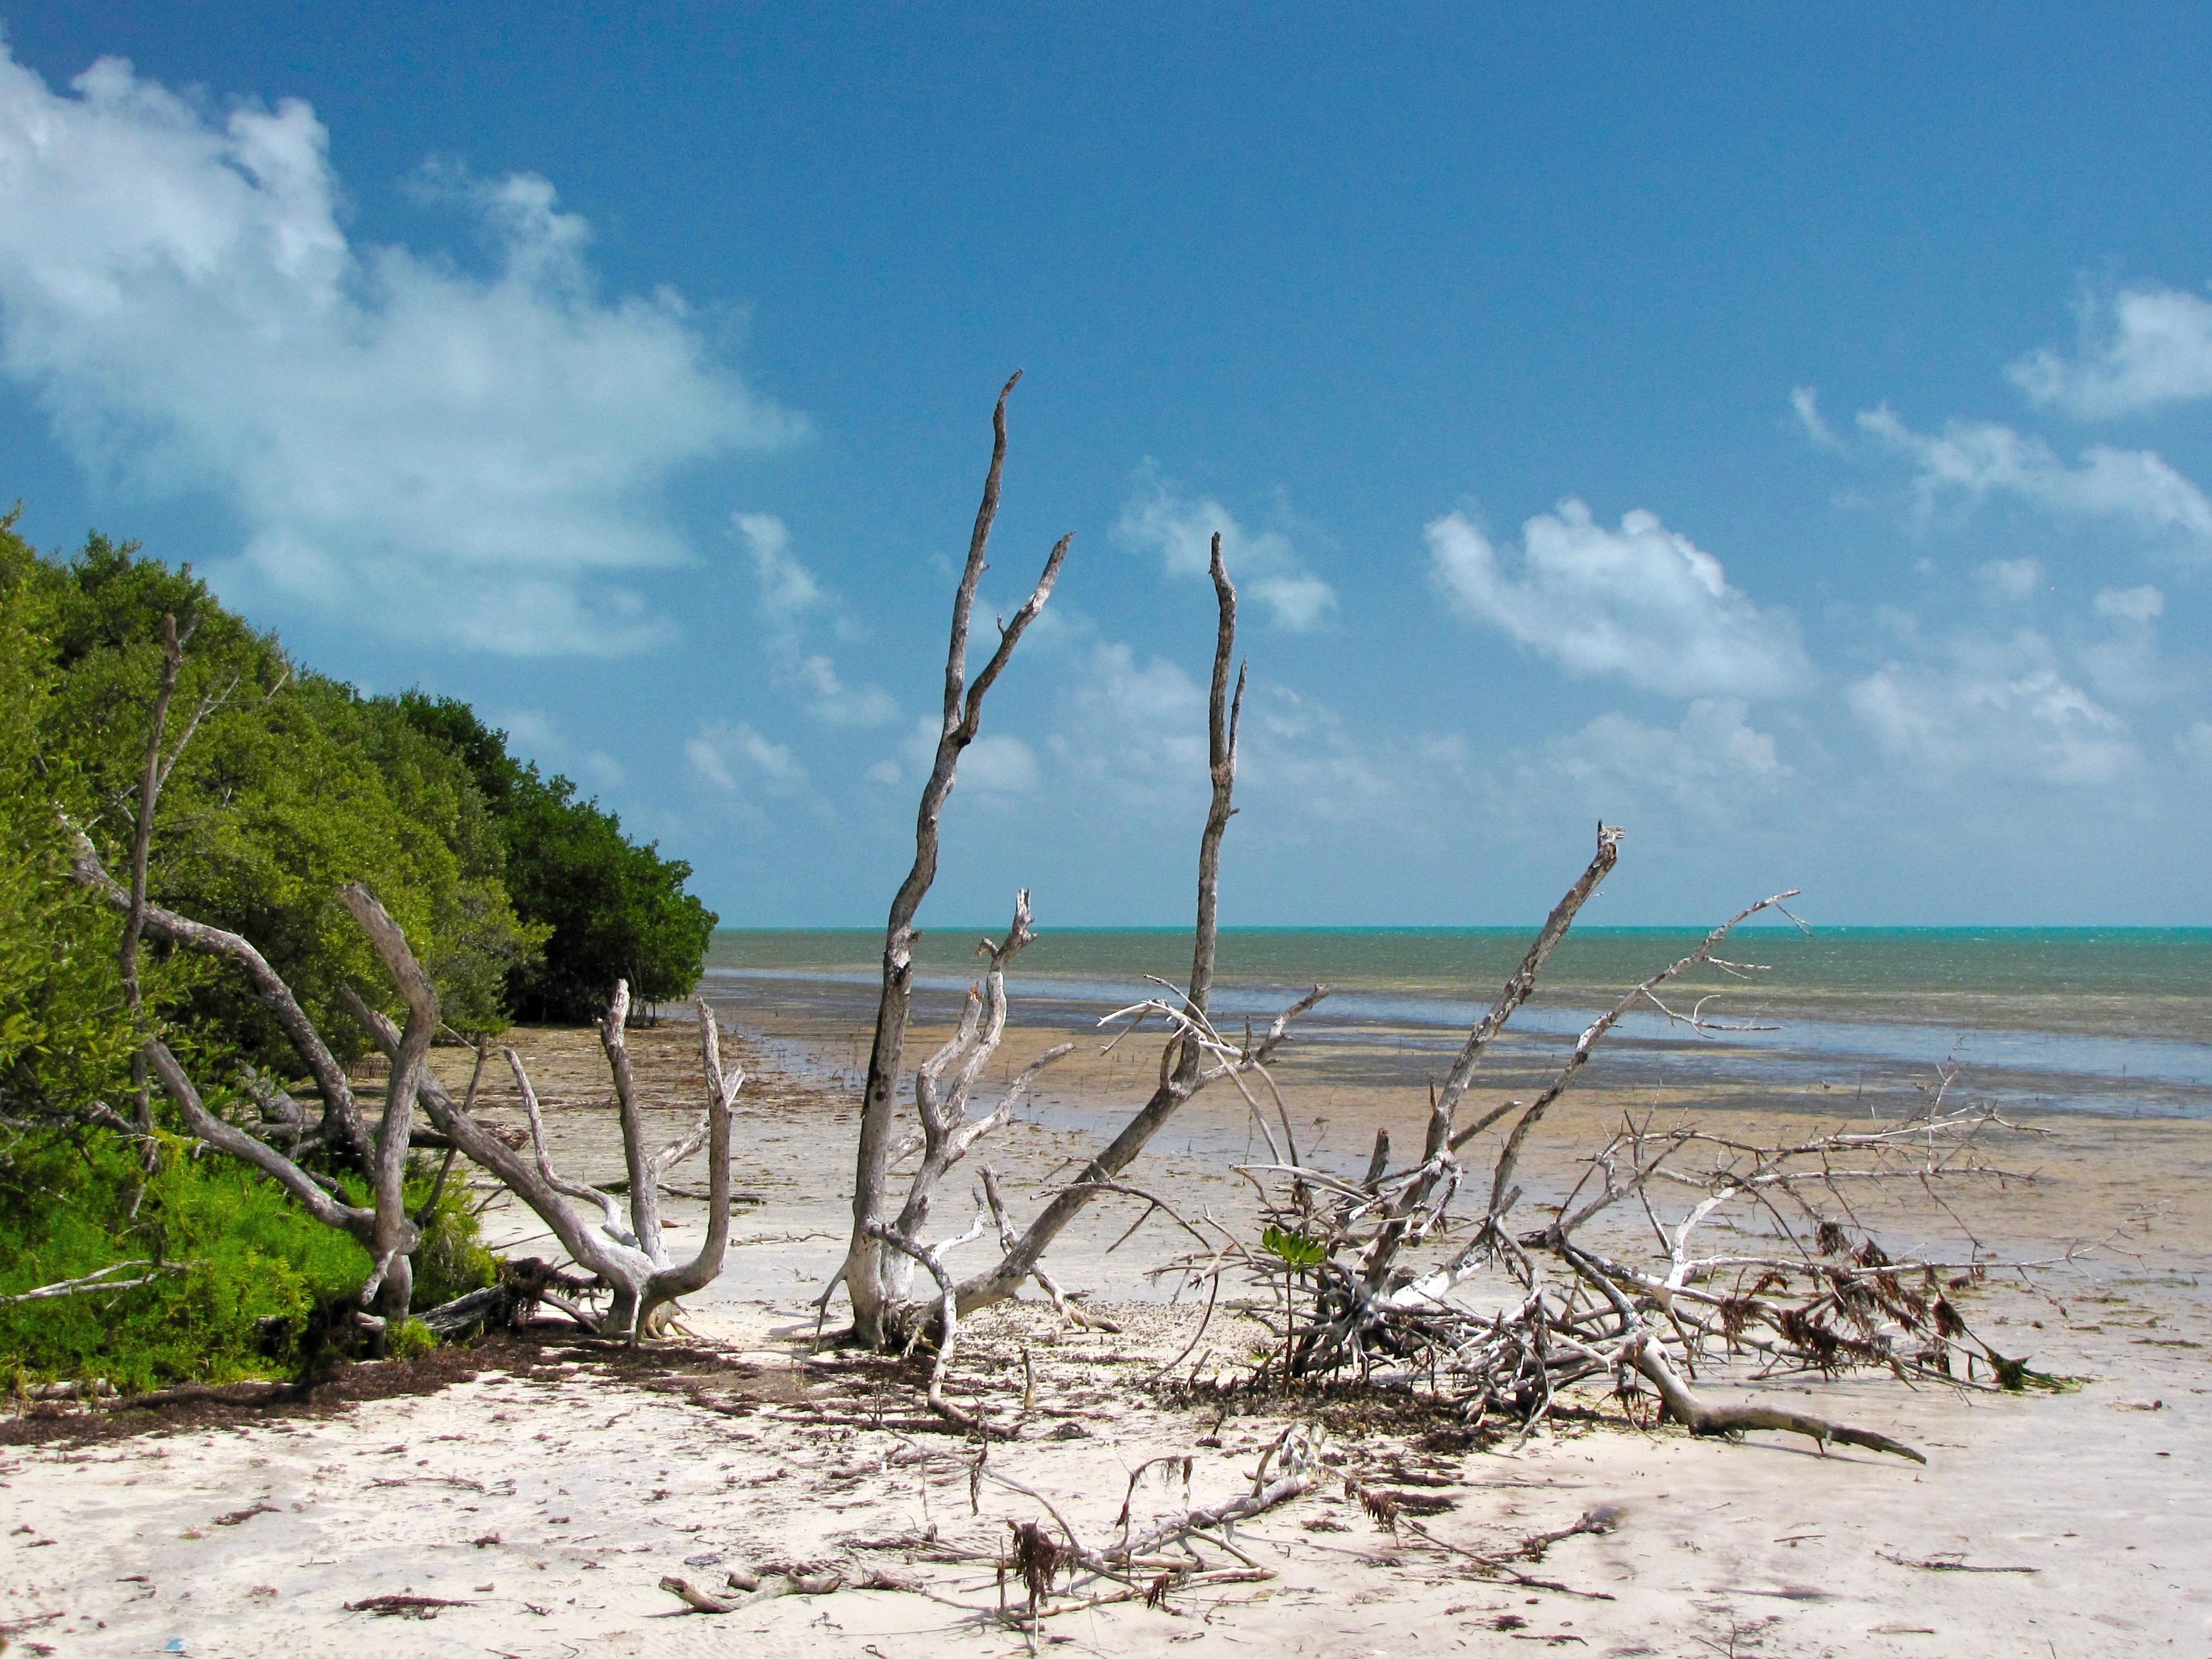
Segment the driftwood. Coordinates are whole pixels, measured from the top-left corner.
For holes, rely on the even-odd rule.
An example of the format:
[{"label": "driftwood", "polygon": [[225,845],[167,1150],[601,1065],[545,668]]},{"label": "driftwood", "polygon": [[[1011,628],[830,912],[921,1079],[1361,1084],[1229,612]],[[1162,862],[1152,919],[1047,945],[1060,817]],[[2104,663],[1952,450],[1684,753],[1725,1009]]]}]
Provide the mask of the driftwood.
[{"label": "driftwood", "polygon": [[[708,1097],[702,1121],[681,1139],[655,1152],[646,1146],[623,1041],[629,1002],[627,983],[618,983],[599,1034],[616,1080],[629,1176],[626,1208],[613,1194],[561,1177],[551,1166],[543,1139],[542,1116],[526,1070],[513,1049],[504,1051],[532,1124],[529,1158],[471,1114],[432,1079],[421,1089],[423,1108],[439,1131],[534,1212],[607,1299],[605,1308],[589,1311],[568,1295],[549,1289],[538,1296],[600,1334],[633,1340],[659,1329],[666,1306],[709,1284],[720,1270],[729,1239],[731,1107],[745,1079],[743,1068],[722,1066],[718,1023],[702,998],[696,1003]],[[690,1261],[677,1262],[666,1250],[658,1213],[660,1176],[704,1144],[709,1161],[706,1236]],[[396,1054],[402,1035],[378,1012],[356,998],[351,1005],[380,1049]],[[376,940],[397,976],[413,960],[397,929]],[[580,1215],[569,1200],[582,1198],[599,1212],[594,1219]]]},{"label": "driftwood", "polygon": [[[1585,1160],[1583,1176],[1540,1224],[1516,1228],[1520,1161],[1534,1136],[1607,1034],[1639,1005],[1702,1033],[1733,1029],[1695,1008],[1679,1013],[1659,994],[1667,983],[1703,965],[1741,979],[1759,970],[1716,954],[1735,927],[1763,911],[1784,910],[1790,892],[1759,901],[1715,928],[1688,954],[1632,988],[1583,1030],[1549,1083],[1529,1101],[1507,1100],[1462,1127],[1457,1118],[1484,1051],[1534,989],[1545,961],[1619,857],[1620,831],[1601,824],[1595,852],[1468,1040],[1431,1107],[1420,1163],[1392,1174],[1384,1135],[1357,1182],[1284,1156],[1243,1170],[1261,1194],[1263,1231],[1255,1242],[1217,1224],[1179,1269],[1205,1281],[1237,1273],[1267,1287],[1282,1383],[1349,1373],[1448,1390],[1473,1419],[1494,1412],[1532,1427],[1549,1412],[1559,1391],[1584,1379],[1610,1377],[1624,1396],[1648,1387],[1663,1413],[1701,1436],[1773,1430],[1923,1461],[1917,1451],[1881,1432],[1762,1403],[1720,1403],[1700,1397],[1686,1379],[1700,1365],[1747,1357],[1766,1373],[1870,1368],[1968,1387],[2014,1387],[2040,1379],[1976,1339],[1944,1291],[1984,1275],[1989,1261],[1895,1260],[1833,1218],[1853,1187],[1996,1174],[1976,1151],[1986,1133],[2015,1128],[1990,1109],[1950,1108],[1941,1095],[1911,1118],[1762,1146],[1681,1122],[1630,1121]],[[1590,1223],[1624,1205],[1640,1209],[1660,1249],[1649,1265],[1588,1241]],[[1457,1154],[1480,1134],[1510,1121],[1471,1215],[1453,1210],[1466,1174]],[[1723,1218],[1751,1232],[1753,1242],[1724,1253],[1699,1254],[1698,1230]],[[1408,1249],[1462,1235],[1442,1264],[1416,1272],[1403,1261]],[[1686,1200],[1671,1227],[1661,1217],[1670,1193]]]}]

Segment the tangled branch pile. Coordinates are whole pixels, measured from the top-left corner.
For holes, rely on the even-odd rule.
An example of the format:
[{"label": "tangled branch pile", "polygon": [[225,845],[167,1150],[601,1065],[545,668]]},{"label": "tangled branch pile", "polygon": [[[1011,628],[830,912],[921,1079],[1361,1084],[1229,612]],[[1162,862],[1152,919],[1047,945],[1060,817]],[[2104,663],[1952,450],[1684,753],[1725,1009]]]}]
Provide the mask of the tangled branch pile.
[{"label": "tangled branch pile", "polygon": [[[1938,1182],[2014,1176],[1984,1156],[1992,1135],[2032,1133],[1989,1108],[1948,1105],[1948,1081],[1911,1115],[1768,1144],[1649,1114],[1624,1119],[1555,1203],[1524,1206],[1521,1162],[1547,1116],[1609,1031],[1639,1006],[1698,1032],[1747,1029],[1670,1007],[1661,988],[1702,964],[1740,979],[1759,970],[1714,954],[1740,922],[1784,906],[1790,892],[1760,901],[1711,932],[1695,951],[1633,988],[1583,1030],[1549,1083],[1529,1101],[1510,1100],[1460,1121],[1482,1054],[1533,990],[1547,956],[1619,857],[1620,831],[1601,826],[1595,857],[1558,907],[1434,1095],[1420,1161],[1393,1172],[1387,1133],[1379,1134],[1364,1176],[1349,1179],[1299,1158],[1278,1097],[1282,1142],[1253,1101],[1273,1161],[1239,1167],[1260,1194],[1262,1225],[1257,1240],[1205,1217],[1184,1224],[1200,1244],[1177,1268],[1214,1291],[1231,1274],[1262,1286],[1278,1353],[1267,1366],[1285,1382],[1354,1375],[1362,1381],[1425,1379],[1476,1421],[1495,1413],[1534,1425],[1568,1385],[1609,1376],[1623,1397],[1656,1391],[1660,1410],[1701,1434],[1776,1429],[1915,1457],[1919,1454],[1881,1434],[1761,1405],[1709,1404],[1689,1386],[1702,1372],[1735,1364],[1767,1377],[1863,1369],[1982,1389],[2049,1382],[1972,1333],[1952,1297],[1997,1267],[1970,1234],[1960,1260],[1917,1253],[1893,1260],[1856,1219],[1865,1200],[1889,1189],[1915,1188],[1935,1202]],[[1264,1061],[1222,1038],[1200,1013],[1161,999],[1121,1011],[1122,1017],[1163,1018],[1232,1073],[1255,1073],[1273,1091]],[[1462,1152],[1495,1127],[1503,1130],[1484,1182]]]}]

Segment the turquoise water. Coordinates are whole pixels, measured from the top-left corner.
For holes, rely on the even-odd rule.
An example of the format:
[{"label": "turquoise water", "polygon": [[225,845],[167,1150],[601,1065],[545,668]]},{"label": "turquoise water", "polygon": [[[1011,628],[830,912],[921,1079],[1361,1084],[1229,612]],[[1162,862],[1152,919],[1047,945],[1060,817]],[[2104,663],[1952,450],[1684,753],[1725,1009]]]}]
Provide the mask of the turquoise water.
[{"label": "turquoise water", "polygon": [[[1959,1063],[1997,1097],[2067,1108],[2212,1115],[2212,929],[1797,929],[1761,925],[1734,934],[1718,954],[1758,969],[1735,976],[1709,968],[1684,977],[1672,1005],[1685,1009],[1711,993],[1706,1014],[1765,1029],[1698,1035],[1647,1009],[1622,1022],[1616,1043],[1646,1075],[1760,1082],[1783,1090],[1839,1078],[1907,1079]],[[1228,929],[1218,947],[1217,1015],[1266,1014],[1317,981],[1336,988],[1304,1032],[1306,1042],[1357,1042],[1404,1049],[1409,1069],[1434,1066],[1519,962],[1530,929]],[[1178,981],[1188,974],[1189,935],[1174,929],[1070,929],[1044,932],[1009,975],[1019,1009],[1075,1027],[1153,992],[1147,975]],[[708,988],[727,994],[747,986],[871,1012],[881,933],[860,930],[732,930],[715,934],[708,958]],[[1696,946],[1700,929],[1592,927],[1572,932],[1554,954],[1540,991],[1513,1026],[1527,1038],[1562,1043],[1627,988]],[[916,951],[918,984],[942,998],[957,994],[972,975],[978,930],[945,928],[925,935]]]}]

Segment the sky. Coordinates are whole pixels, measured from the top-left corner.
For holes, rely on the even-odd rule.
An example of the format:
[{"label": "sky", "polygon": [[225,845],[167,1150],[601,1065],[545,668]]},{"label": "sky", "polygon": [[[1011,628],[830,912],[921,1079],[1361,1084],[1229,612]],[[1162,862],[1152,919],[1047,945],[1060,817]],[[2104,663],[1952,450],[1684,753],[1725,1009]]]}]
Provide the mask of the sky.
[{"label": "sky", "polygon": [[264,6],[0,2],[0,491],[36,544],[66,553],[94,528],[195,570],[307,664],[365,688],[459,696],[676,857],[727,926],[878,924],[906,863],[997,388],[1023,369],[982,610],[1011,614],[1060,535],[1075,535],[1060,586],[990,700],[946,817],[945,864],[925,923],[982,924],[1031,887],[1040,927],[1187,922],[1205,794],[1204,695],[1213,624],[1205,544],[1224,536],[1252,676],[1222,912],[1235,925],[1479,925],[1536,919],[1584,864],[1600,818],[1628,830],[1595,923],[1698,923],[1790,886],[1813,921],[1864,925],[2212,925],[2203,858],[2212,793],[2212,238],[2202,166],[2212,146],[2212,14],[2199,7],[753,6]]}]

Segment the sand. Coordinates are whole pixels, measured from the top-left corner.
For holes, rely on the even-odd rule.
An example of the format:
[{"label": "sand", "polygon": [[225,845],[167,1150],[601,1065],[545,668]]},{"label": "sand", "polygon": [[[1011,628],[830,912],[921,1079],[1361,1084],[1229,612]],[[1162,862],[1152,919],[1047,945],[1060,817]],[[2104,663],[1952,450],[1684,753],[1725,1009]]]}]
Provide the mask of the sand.
[{"label": "sand", "polygon": [[[1194,1328],[1146,1273],[1173,1251],[1158,1223],[1107,1255],[1132,1211],[1091,1218],[1054,1259],[1122,1333],[1079,1332],[1027,1302],[971,1321],[954,1390],[1011,1415],[1034,1379],[1022,1437],[990,1452],[990,1467],[1045,1495],[1088,1541],[1111,1542],[1132,1470],[1159,1455],[1190,1456],[1189,1499],[1206,1504],[1244,1489],[1261,1454],[1293,1417],[1321,1426],[1332,1464],[1316,1490],[1236,1530],[1236,1546],[1275,1577],[1048,1618],[1036,1642],[1114,1656],[1219,1650],[1338,1656],[1566,1648],[1607,1656],[2212,1654],[2212,1505],[2203,1498],[2212,1424],[2203,1276],[2212,1268],[2212,1126],[2076,1118],[2004,1152],[2033,1181],[1984,1182],[1956,1201],[1984,1240],[2028,1256],[2097,1246],[2024,1290],[1990,1290],[1972,1313],[1993,1340],[2082,1383],[2064,1395],[1966,1395],[1868,1379],[1765,1390],[1898,1436],[1928,1453],[1928,1467],[1757,1435],[1737,1445],[1625,1425],[1602,1397],[1529,1438],[1470,1437],[1436,1413],[1307,1398],[1239,1409],[1160,1395],[1142,1381]],[[1000,1593],[991,1567],[941,1557],[1001,1549],[1011,1522],[1047,1518],[1038,1500],[974,1476],[975,1451],[921,1407],[915,1365],[810,1351],[808,1300],[839,1259],[848,1208],[852,1092],[823,1085],[852,1053],[839,1032],[760,1018],[737,1141],[741,1206],[724,1276],[688,1307],[689,1340],[632,1357],[544,1328],[419,1367],[361,1366],[313,1401],[24,1417],[0,1438],[0,1625],[24,1650],[71,1654],[863,1654],[1017,1653],[1030,1639],[993,1619]],[[1151,1054],[1082,1055],[988,1156],[1030,1203],[1141,1084]],[[592,1177],[619,1170],[605,1078],[588,1032],[520,1032],[549,1111],[557,1160]],[[1334,1052],[1290,1073],[1300,1132],[1345,1160],[1361,1156],[1377,1121],[1410,1138],[1420,1101],[1404,1086],[1363,1086],[1355,1057]],[[1233,1221],[1246,1200],[1227,1168],[1251,1134],[1234,1095],[1200,1099],[1146,1159],[1144,1180]],[[658,1586],[671,1573],[714,1588],[732,1568],[836,1573],[842,1588],[699,1615]],[[674,1125],[697,1097],[690,1034],[673,1024],[633,1036],[649,1091]],[[1550,1177],[1620,1112],[1681,1103],[1596,1079],[1555,1125]],[[1705,1102],[1746,1132],[1852,1111],[1813,1090],[1803,1098]],[[1519,1571],[1559,1589],[1507,1584],[1474,1564],[1602,1509],[1610,1529],[1565,1538]],[[1342,1474],[1402,1495],[1431,1536],[1376,1526],[1341,1489]],[[1208,1373],[1231,1368],[1261,1339],[1257,1327],[1221,1320],[1200,1351]],[[1138,1523],[1184,1501],[1182,1477],[1152,1471],[1131,1504]],[[524,1254],[547,1249],[526,1212],[493,1208],[494,1239]],[[438,1598],[427,1620],[347,1610],[391,1595]],[[1017,1031],[1000,1071],[1054,1034]],[[699,1205],[678,1201],[676,1238],[697,1235]],[[939,1222],[963,1224],[967,1198],[956,1182]],[[485,1114],[512,1115],[512,1091],[494,1088]]]}]

